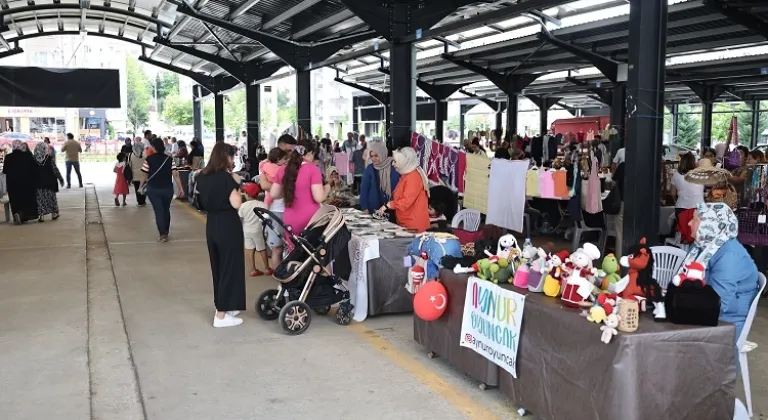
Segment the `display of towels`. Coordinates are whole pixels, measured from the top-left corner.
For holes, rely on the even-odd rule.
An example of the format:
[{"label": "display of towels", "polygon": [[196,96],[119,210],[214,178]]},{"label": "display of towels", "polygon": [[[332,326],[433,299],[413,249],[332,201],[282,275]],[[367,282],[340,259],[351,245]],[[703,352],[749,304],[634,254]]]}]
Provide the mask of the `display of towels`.
[{"label": "display of towels", "polygon": [[[490,180],[488,184],[488,195],[486,224],[492,224],[519,232],[523,232],[523,216],[525,208],[526,196],[525,192],[527,176],[526,172],[529,165],[529,160],[517,161],[512,161],[501,159],[492,159],[490,171]],[[550,175],[549,182],[553,181]]]},{"label": "display of towels", "polygon": [[481,155],[467,154],[466,159],[465,186],[464,199],[463,203],[464,207],[478,210],[482,213],[487,214],[490,168],[491,159]]},{"label": "display of towels", "polygon": [[564,199],[569,197],[569,191],[567,185],[567,171],[563,170],[541,169],[535,168],[527,171],[525,178],[526,196],[531,197],[537,197],[551,199]]},{"label": "display of towels", "polygon": [[417,153],[420,165],[426,173],[429,180],[434,183],[445,185],[454,190],[463,193],[465,189],[465,184],[464,180],[466,169],[466,154],[463,152],[438,142],[428,139],[424,136],[414,132],[411,139],[411,145]]}]

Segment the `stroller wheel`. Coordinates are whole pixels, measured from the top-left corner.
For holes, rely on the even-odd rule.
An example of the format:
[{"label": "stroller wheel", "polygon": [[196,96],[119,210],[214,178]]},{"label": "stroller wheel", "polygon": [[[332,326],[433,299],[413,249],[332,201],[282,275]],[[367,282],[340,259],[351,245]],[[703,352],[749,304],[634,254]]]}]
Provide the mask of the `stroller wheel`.
[{"label": "stroller wheel", "polygon": [[261,318],[267,320],[274,320],[278,318],[280,310],[277,306],[277,295],[278,291],[275,289],[269,289],[261,294],[257,299],[255,305],[255,309]]},{"label": "stroller wheel", "polygon": [[339,325],[350,325],[352,318],[352,310],[353,306],[348,302],[342,302],[339,307],[336,313],[336,320]]},{"label": "stroller wheel", "polygon": [[314,311],[319,315],[324,315],[328,314],[331,308],[331,306],[320,306],[322,307],[318,307],[314,308]]},{"label": "stroller wheel", "polygon": [[290,335],[298,335],[303,333],[310,325],[312,316],[311,309],[305,302],[299,301],[291,301],[282,308],[279,315],[279,322],[283,330]]}]

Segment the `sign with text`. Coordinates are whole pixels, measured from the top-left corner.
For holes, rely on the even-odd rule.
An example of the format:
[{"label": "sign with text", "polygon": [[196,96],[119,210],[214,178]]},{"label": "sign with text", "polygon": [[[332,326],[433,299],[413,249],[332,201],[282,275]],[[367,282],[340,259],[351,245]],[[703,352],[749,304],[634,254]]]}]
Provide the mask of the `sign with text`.
[{"label": "sign with text", "polygon": [[525,296],[510,290],[504,289],[493,283],[474,277],[468,279],[461,333],[461,346],[470,348],[504,369],[517,379],[516,361],[524,308]]}]

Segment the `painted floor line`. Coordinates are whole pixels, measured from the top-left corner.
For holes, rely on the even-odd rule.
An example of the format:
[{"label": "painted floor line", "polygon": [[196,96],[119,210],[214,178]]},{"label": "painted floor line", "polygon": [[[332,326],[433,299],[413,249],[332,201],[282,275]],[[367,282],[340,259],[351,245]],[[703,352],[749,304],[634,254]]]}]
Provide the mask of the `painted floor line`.
[{"label": "painted floor line", "polygon": [[85,243],[76,243],[74,244],[55,245],[45,246],[32,246],[10,247],[0,247],[0,251],[6,251],[27,250],[35,250],[48,249],[71,248],[69,247],[83,248]]},{"label": "painted floor line", "polygon": [[[466,394],[433,372],[429,367],[398,349],[390,342],[365,326],[361,323],[354,322],[348,327],[372,348],[392,362],[409,375],[428,387],[431,391],[440,396],[465,415],[468,420],[501,420],[501,418]],[[206,222],[206,216],[188,206],[185,206],[186,211],[202,222]],[[509,418],[514,418],[514,414],[510,413]]]}]

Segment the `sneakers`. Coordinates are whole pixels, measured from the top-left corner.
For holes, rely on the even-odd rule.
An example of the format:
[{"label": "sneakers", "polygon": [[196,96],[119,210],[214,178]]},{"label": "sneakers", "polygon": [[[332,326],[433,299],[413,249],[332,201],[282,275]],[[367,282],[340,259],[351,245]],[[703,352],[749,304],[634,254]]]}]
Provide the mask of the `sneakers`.
[{"label": "sneakers", "polygon": [[227,311],[227,314],[234,317],[238,316],[240,313],[239,309],[234,311]]},{"label": "sneakers", "polygon": [[240,325],[243,323],[243,318],[238,318],[233,316],[228,313],[227,312],[223,318],[219,318],[214,315],[213,326],[215,328],[221,328],[232,327]]},{"label": "sneakers", "polygon": [[267,270],[263,272],[261,270],[255,269],[257,270],[251,271],[250,276],[253,277],[266,276],[270,276],[273,274],[273,270],[271,269],[267,269]]},{"label": "sneakers", "polygon": [[117,197],[116,199],[115,197],[114,202],[115,206],[119,207],[120,205],[120,203]]}]

